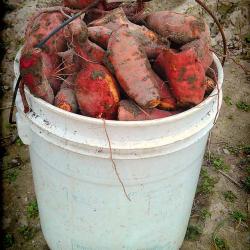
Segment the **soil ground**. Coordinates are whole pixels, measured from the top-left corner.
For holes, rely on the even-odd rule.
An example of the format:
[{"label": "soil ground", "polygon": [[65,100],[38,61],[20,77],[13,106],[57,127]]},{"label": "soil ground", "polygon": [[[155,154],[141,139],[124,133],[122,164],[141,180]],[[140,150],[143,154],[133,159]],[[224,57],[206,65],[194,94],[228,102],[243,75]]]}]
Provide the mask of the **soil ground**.
[{"label": "soil ground", "polygon": [[[250,204],[249,194],[250,182],[250,119],[249,115],[250,99],[250,78],[239,65],[242,65],[245,69],[249,69],[250,54],[249,49],[250,36],[249,29],[249,1],[209,1],[209,5],[220,18],[220,22],[224,25],[225,32],[229,42],[229,46],[232,59],[228,59],[224,67],[225,79],[223,88],[224,100],[219,119],[211,134],[209,146],[204,161],[199,183],[186,238],[181,249],[184,250],[230,249],[245,250],[250,249],[250,236],[249,232]],[[13,62],[16,52],[23,43],[24,28],[28,18],[34,12],[36,7],[46,6],[53,1],[31,0],[20,0],[16,1],[10,0],[5,2],[9,10],[4,18],[6,24],[2,33],[2,41],[1,46],[5,48],[6,52],[1,65],[1,104],[0,108],[1,122],[1,136],[0,140],[3,157],[1,165],[3,189],[3,219],[2,228],[4,232],[4,249],[22,249],[26,250],[41,249],[48,249],[40,228],[39,215],[33,186],[31,166],[29,160],[28,149],[18,137],[16,127],[8,124],[8,116],[12,93],[13,73]],[[159,1],[154,1],[150,8],[154,10],[159,9],[174,9],[198,15],[207,16],[191,1]],[[221,46],[221,40],[218,31],[210,18],[206,17],[212,31],[213,43],[215,49],[220,52]]]}]

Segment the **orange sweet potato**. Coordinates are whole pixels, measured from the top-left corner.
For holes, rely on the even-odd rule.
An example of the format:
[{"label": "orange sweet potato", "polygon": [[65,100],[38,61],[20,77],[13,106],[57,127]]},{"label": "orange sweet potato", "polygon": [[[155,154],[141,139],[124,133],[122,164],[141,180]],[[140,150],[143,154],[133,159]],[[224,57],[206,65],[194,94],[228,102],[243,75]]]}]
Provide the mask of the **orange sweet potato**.
[{"label": "orange sweet potato", "polygon": [[116,119],[117,115],[118,105],[120,98],[119,92],[114,78],[104,66],[97,64],[92,64],[90,63],[85,65],[84,69],[78,73],[75,83],[75,88],[77,101],[81,112],[83,115],[87,115],[92,117],[108,119]]},{"label": "orange sweet potato", "polygon": [[129,29],[125,26],[112,33],[109,41],[108,48],[108,58],[114,69],[115,75],[121,86],[128,96],[135,101],[141,106],[151,108],[158,106],[160,102],[160,98],[159,91],[157,87],[157,81],[154,73],[148,60],[145,52],[140,46],[140,44],[135,37],[131,34]]},{"label": "orange sweet potato", "polygon": [[177,53],[171,49],[168,49],[161,53],[155,62],[157,67],[161,68],[168,80],[173,94],[181,106],[190,106],[198,104],[203,101],[204,96],[206,87],[205,80],[205,72],[202,65],[197,58],[196,52],[192,49],[187,50]]},{"label": "orange sweet potato", "polygon": [[173,111],[172,112],[161,110],[155,108],[151,109],[143,109],[130,100],[122,100],[119,105],[118,114],[118,120],[121,121],[137,121],[150,120],[163,118],[171,116],[178,113],[179,112]]},{"label": "orange sweet potato", "polygon": [[149,14],[145,19],[148,28],[154,31],[163,37],[168,39],[178,44],[184,44],[196,39],[200,38],[201,33],[205,31],[205,23],[202,19],[198,19],[192,16],[187,15],[168,11],[160,11]]}]

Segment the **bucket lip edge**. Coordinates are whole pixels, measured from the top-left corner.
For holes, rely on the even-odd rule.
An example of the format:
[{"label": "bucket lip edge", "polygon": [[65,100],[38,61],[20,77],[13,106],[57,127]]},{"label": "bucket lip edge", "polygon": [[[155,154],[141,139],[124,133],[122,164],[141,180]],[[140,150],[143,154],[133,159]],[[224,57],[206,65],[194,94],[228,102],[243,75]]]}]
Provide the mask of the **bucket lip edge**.
[{"label": "bucket lip edge", "polygon": [[[159,125],[163,123],[170,123],[184,118],[197,112],[216,98],[218,94],[218,89],[220,93],[221,91],[224,78],[224,74],[222,66],[217,56],[213,53],[214,62],[218,70],[218,82],[219,88],[215,88],[209,96],[199,104],[190,109],[175,115],[168,117],[157,119],[152,120],[136,121],[123,121],[109,120],[105,120],[106,126],[121,127],[127,126],[128,127],[133,127],[138,126],[136,127],[146,126]],[[25,93],[38,104],[53,112],[63,116],[70,119],[80,121],[86,122],[92,124],[100,125],[103,124],[103,119],[94,118],[81,115],[65,111],[50,104],[41,99],[36,97],[31,94],[27,87],[25,89]],[[21,53],[21,48],[18,52],[14,61],[14,71],[16,78],[19,76],[19,60]]]}]

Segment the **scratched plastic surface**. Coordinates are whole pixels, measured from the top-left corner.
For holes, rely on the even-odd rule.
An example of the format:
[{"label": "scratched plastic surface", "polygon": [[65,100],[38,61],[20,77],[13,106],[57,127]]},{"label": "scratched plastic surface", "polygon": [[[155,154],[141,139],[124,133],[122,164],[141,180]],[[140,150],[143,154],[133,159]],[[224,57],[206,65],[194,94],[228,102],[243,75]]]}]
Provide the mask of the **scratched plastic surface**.
[{"label": "scratched plastic surface", "polygon": [[[138,122],[129,122],[107,121],[105,126],[103,120],[85,117],[65,112],[34,97],[26,89],[26,94],[32,111],[25,116],[23,108],[19,95],[16,102],[17,108],[17,123],[19,135],[25,144],[29,146],[35,189],[37,197],[43,234],[50,248],[55,250],[176,250],[180,248],[184,238],[190,215],[208,135],[213,126],[217,111],[221,104],[222,96],[221,88],[223,80],[223,72],[218,59],[214,56],[219,74],[218,80],[220,91],[219,98],[216,94],[217,89],[201,104],[183,113],[170,117],[158,120]],[[107,136],[105,132],[105,127],[109,137],[115,163],[126,192],[130,200],[126,196],[114,170],[110,157],[110,150]],[[15,67],[16,78],[18,75],[18,55]]]}]

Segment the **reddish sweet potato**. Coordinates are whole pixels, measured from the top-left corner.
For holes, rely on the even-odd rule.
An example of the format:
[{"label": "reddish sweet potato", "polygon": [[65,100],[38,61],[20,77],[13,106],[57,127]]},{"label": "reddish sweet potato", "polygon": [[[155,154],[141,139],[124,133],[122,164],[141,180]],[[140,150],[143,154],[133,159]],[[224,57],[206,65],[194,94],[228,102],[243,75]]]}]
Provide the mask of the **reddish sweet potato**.
[{"label": "reddish sweet potato", "polygon": [[112,65],[113,66],[116,77],[123,89],[131,99],[135,100],[139,105],[144,107],[151,108],[156,107],[160,102],[160,97],[158,88],[156,87],[157,81],[154,73],[144,51],[140,46],[138,42],[130,32],[130,30],[126,27],[122,27],[114,32],[112,34],[109,41],[108,48],[109,54],[108,58]]},{"label": "reddish sweet potato", "polygon": [[54,100],[54,96],[53,91],[44,72],[45,70],[44,58],[42,55],[42,51],[39,49],[35,49],[27,51],[23,50],[20,60],[20,73],[22,77],[23,84],[27,86],[32,94],[35,96],[40,98],[52,104]]},{"label": "reddish sweet potato", "polygon": [[75,20],[69,24],[68,29],[69,32],[66,34],[66,38],[68,42],[68,43],[73,45],[74,50],[79,57],[86,61],[98,62],[102,62],[103,58],[104,58],[105,52],[102,48],[88,40],[88,33],[86,25],[81,19],[77,19]]},{"label": "reddish sweet potato", "polygon": [[125,25],[129,23],[129,21],[126,16],[124,12],[121,8],[116,8],[118,9],[115,9],[106,15],[102,18],[96,20],[88,24],[88,27],[101,26],[103,26],[113,31],[117,30],[120,26]]},{"label": "reddish sweet potato", "polygon": [[191,48],[194,48],[197,55],[198,60],[199,59],[203,66],[205,71],[206,71],[213,61],[213,55],[211,50],[211,46],[210,31],[208,26],[206,23],[205,27],[206,26],[205,32],[202,32],[201,34],[201,38],[188,43],[181,47],[182,52]]},{"label": "reddish sweet potato", "polygon": [[97,44],[103,48],[106,49],[108,45],[108,41],[111,35],[112,32],[113,31],[105,27],[101,26],[95,26],[93,27],[88,27],[88,33],[89,39],[93,42]]},{"label": "reddish sweet potato", "polygon": [[104,66],[97,64],[86,64],[84,69],[78,73],[75,83],[76,96],[80,110],[83,115],[87,115],[92,117],[108,119],[115,119],[117,115],[118,104],[120,99],[119,92],[114,78],[113,77]]},{"label": "reddish sweet potato", "polygon": [[70,75],[79,72],[81,68],[81,59],[80,57],[76,55],[75,51],[72,49],[66,50],[68,51],[58,53],[58,55],[62,58],[63,62],[63,66],[60,70],[60,73],[63,75]]},{"label": "reddish sweet potato", "polygon": [[64,35],[68,44],[75,43],[82,45],[85,43],[88,38],[88,32],[87,27],[84,21],[81,20],[81,18],[77,18],[69,24],[68,24],[67,28],[64,32]]},{"label": "reddish sweet potato", "polygon": [[161,68],[165,75],[168,79],[173,94],[176,98],[179,104],[183,106],[187,106],[199,104],[203,100],[205,92],[206,87],[205,80],[205,73],[202,65],[197,58],[196,52],[192,49],[177,53],[170,49],[168,49],[163,52],[159,56],[156,61],[156,66]]},{"label": "reddish sweet potato", "polygon": [[76,113],[77,111],[77,105],[74,88],[73,86],[74,78],[73,76],[69,76],[64,82],[61,86],[61,87],[60,91],[56,94],[54,105],[57,107],[69,112]]},{"label": "reddish sweet potato", "polygon": [[85,8],[94,1],[92,0],[64,0],[64,6],[77,9],[81,9]]},{"label": "reddish sweet potato", "polygon": [[154,31],[163,37],[168,39],[178,44],[184,44],[196,39],[200,38],[201,33],[205,31],[205,23],[202,19],[198,20],[197,18],[183,14],[167,11],[160,11],[149,14],[146,18],[147,25],[150,29]]},{"label": "reddish sweet potato", "polygon": [[[36,17],[37,18],[32,19],[33,23],[29,25],[29,27],[27,31],[26,32],[26,47],[29,48],[33,48],[54,29],[58,26],[65,20],[65,16],[62,13],[58,12],[47,12],[49,13],[44,12]],[[66,41],[64,37],[64,30],[61,30],[46,43],[43,47],[43,52],[48,53],[46,54],[54,55],[58,52],[64,51],[66,48]]]},{"label": "reddish sweet potato", "polygon": [[122,8],[119,8],[112,11],[108,14],[103,17],[103,18],[96,20],[92,22],[88,25],[89,27],[100,26],[105,27],[113,31],[115,31],[121,27],[122,26],[128,26],[130,30],[131,34],[133,34],[138,40],[144,48],[148,57],[153,58],[157,57],[160,52],[166,48],[167,47],[165,46],[170,47],[166,39],[164,44],[159,38],[157,34],[146,28],[147,27],[137,25],[129,21],[126,16]]},{"label": "reddish sweet potato", "polygon": [[57,77],[60,75],[60,71],[59,74],[56,72],[60,70],[60,67],[61,61],[59,57],[55,55],[49,55],[46,53],[42,53],[41,56],[42,56],[43,66],[43,73],[44,75],[47,79],[49,83],[53,90],[54,94],[55,94],[59,91],[61,84],[61,80]]},{"label": "reddish sweet potato", "polygon": [[156,74],[155,73],[155,77],[157,81],[157,87],[159,91],[160,97],[160,101],[159,108],[166,110],[176,110],[177,108],[177,104],[176,100],[173,96],[169,88],[165,82]]},{"label": "reddish sweet potato", "polygon": [[172,112],[161,110],[155,109],[157,108],[149,109],[143,109],[137,105],[133,102],[128,100],[122,100],[119,105],[118,114],[118,120],[121,121],[137,121],[150,120],[163,118],[171,116],[178,113],[179,112]]},{"label": "reddish sweet potato", "polygon": [[105,51],[100,47],[94,43],[90,42],[92,41],[87,40],[82,46],[76,43],[74,49],[77,55],[84,61],[88,62],[101,63],[103,60],[105,55]]}]

